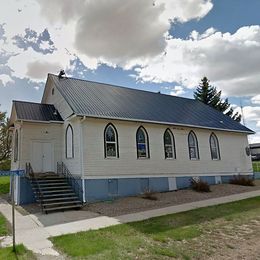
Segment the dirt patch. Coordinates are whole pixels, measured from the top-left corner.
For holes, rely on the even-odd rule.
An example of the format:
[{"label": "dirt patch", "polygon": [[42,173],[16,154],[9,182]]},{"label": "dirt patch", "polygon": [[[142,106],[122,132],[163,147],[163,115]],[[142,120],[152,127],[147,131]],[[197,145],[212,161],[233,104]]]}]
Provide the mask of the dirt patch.
[{"label": "dirt patch", "polygon": [[211,192],[207,193],[203,193],[194,191],[190,189],[180,190],[171,192],[157,193],[153,195],[157,197],[157,200],[150,200],[142,198],[142,196],[134,197],[119,198],[112,201],[108,201],[95,203],[90,204],[84,207],[82,210],[92,211],[103,215],[110,216],[115,216],[133,213],[153,209],[177,205],[192,202],[225,196],[246,192],[248,192],[256,190],[260,190],[260,180],[255,181],[256,186],[251,187],[249,186],[244,186],[227,184],[211,185]]}]

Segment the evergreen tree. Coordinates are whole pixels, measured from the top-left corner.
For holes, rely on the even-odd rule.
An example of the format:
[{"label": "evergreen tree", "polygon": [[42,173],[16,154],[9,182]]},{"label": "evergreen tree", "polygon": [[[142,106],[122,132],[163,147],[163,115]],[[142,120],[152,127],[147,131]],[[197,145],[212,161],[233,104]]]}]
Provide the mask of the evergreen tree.
[{"label": "evergreen tree", "polygon": [[203,77],[199,85],[196,89],[194,93],[194,98],[208,105],[229,116],[236,121],[239,122],[241,121],[241,115],[237,113],[233,114],[233,109],[230,105],[227,98],[224,100],[221,99],[221,95],[222,93],[221,91],[217,91],[216,87],[210,85],[210,81],[206,78],[208,77]]},{"label": "evergreen tree", "polygon": [[9,159],[10,158],[11,150],[11,137],[9,133],[9,120],[7,117],[6,112],[1,112],[0,110],[0,163]]}]

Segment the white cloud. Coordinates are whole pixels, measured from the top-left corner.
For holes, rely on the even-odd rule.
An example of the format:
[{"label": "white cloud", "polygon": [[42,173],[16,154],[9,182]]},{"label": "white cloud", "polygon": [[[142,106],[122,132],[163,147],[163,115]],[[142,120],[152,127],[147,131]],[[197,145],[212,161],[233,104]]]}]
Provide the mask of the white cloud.
[{"label": "white cloud", "polygon": [[260,62],[260,26],[248,26],[240,28],[235,34],[217,32],[213,29],[209,29],[203,35],[193,32],[191,39],[185,40],[172,38],[168,40],[165,55],[161,55],[154,58],[150,61],[148,65],[136,69],[137,77],[139,80],[156,82],[177,82],[184,86],[194,88],[202,77],[206,75],[210,79],[212,84],[222,89],[225,95],[254,95],[259,93],[259,88],[260,76],[259,72]]},{"label": "white cloud", "polygon": [[56,63],[45,62],[39,61],[35,61],[30,63],[29,64],[28,62],[26,75],[34,79],[41,79],[45,77],[46,77],[47,73],[52,73],[50,72],[57,74],[62,67],[61,66],[58,62]]},{"label": "white cloud", "polygon": [[163,4],[165,9],[162,15],[164,19],[171,19],[172,21],[177,20],[181,22],[186,22],[192,19],[199,19],[203,17],[208,14],[208,13],[213,7],[211,0],[176,0],[172,1],[168,0],[155,0],[155,4]]},{"label": "white cloud", "polygon": [[14,82],[12,78],[8,75],[4,74],[1,74],[0,77],[0,82],[2,82],[2,83],[5,87],[7,83],[13,83]]},{"label": "white cloud", "polygon": [[173,22],[177,20],[183,22],[193,19],[198,19],[206,15],[211,9],[213,5],[210,0],[178,0],[174,1],[162,0],[133,0],[129,1],[113,0],[101,0],[97,1],[91,0],[86,0],[68,1],[58,0],[54,1],[50,0],[43,1],[37,0],[41,7],[41,14],[51,22],[57,24],[65,23],[67,26],[73,24],[73,30],[68,31],[76,53],[88,68],[90,63],[94,68],[99,63],[105,63],[111,66],[121,66],[125,68],[130,68],[137,64],[147,64],[151,58],[163,52],[167,44],[166,40],[171,21]]},{"label": "white cloud", "polygon": [[173,88],[172,89],[170,92],[170,95],[177,96],[179,96],[185,93],[184,88],[181,86],[176,86]]},{"label": "white cloud", "polygon": [[[251,102],[254,104],[260,104],[260,94],[255,96],[251,99]],[[260,85],[260,81],[259,84]],[[259,87],[260,87],[260,86],[259,86]]]}]

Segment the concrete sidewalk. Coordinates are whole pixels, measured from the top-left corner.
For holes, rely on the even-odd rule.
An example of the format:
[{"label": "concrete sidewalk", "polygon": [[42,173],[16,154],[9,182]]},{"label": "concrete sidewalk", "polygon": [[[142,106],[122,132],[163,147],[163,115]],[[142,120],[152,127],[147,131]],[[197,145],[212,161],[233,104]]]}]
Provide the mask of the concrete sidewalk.
[{"label": "concrete sidewalk", "polygon": [[[42,225],[40,225],[33,220],[29,215],[25,216],[21,215],[16,209],[15,211],[16,236],[16,244],[24,244],[27,248],[35,253],[43,255],[53,255],[58,257],[59,253],[53,249],[53,244],[48,238],[50,235],[45,229]],[[0,211],[9,222],[12,223],[12,206],[4,200],[0,198]],[[4,246],[8,246],[12,245],[12,237],[8,237],[0,242]]]},{"label": "concrete sidewalk", "polygon": [[[97,217],[49,226],[44,227],[36,215],[32,215],[24,216],[16,211],[16,225],[17,243],[22,243],[29,249],[36,253],[44,255],[58,255],[58,252],[53,249],[53,245],[48,238],[54,236],[72,233],[76,233],[82,231],[94,230],[110,226],[137,221],[148,219],[154,217],[186,211],[198,208],[221,204],[240,200],[253,197],[260,196],[260,190],[238,194],[189,203],[141,212],[113,217],[99,216]],[[4,200],[0,200],[0,210],[5,217],[11,222],[11,205]],[[54,221],[50,219],[54,217],[56,221],[63,213],[59,213],[55,214],[49,214],[50,222]],[[77,215],[78,210],[73,212]]]},{"label": "concrete sidewalk", "polygon": [[232,202],[253,197],[260,196],[260,190],[255,191],[243,193],[222,197],[205,200],[173,206],[145,211],[136,213],[128,214],[115,217],[109,217],[103,216],[85,220],[57,225],[51,226],[45,228],[50,235],[51,236],[55,236],[83,231],[94,230],[106,227],[124,223],[128,223],[147,219],[160,216],[182,212],[198,208],[210,206]]}]

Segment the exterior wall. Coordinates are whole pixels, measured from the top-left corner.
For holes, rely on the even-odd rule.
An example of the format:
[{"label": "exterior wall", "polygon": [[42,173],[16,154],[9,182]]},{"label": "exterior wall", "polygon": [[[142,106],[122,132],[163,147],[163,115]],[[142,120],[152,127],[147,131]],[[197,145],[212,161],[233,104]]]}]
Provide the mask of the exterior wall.
[{"label": "exterior wall", "polygon": [[[70,171],[72,173],[70,174],[81,176],[82,174],[82,162],[81,157],[82,159],[81,150],[81,124],[79,120],[77,119],[71,120],[66,120],[63,125],[62,128],[61,142],[63,143],[61,144],[62,150],[62,160]],[[66,136],[66,130],[69,124],[71,125],[73,132],[74,153],[74,158],[66,158],[66,144],[65,140]]]},{"label": "exterior wall", "polygon": [[[218,139],[219,143],[221,160],[217,161],[212,161],[209,144],[209,138],[212,131],[194,128],[166,126],[145,123],[145,124],[115,120],[87,119],[83,124],[83,134],[82,143],[84,147],[83,152],[83,166],[85,178],[91,179],[120,177],[121,178],[145,177],[196,176],[204,175],[206,176],[242,174],[247,174],[252,173],[252,166],[250,158],[245,152],[245,148],[248,144],[247,135],[239,133],[235,133],[220,131],[214,131]],[[116,128],[118,133],[119,151],[119,158],[111,159],[104,158],[104,130],[106,125],[111,122]],[[149,137],[150,159],[137,159],[136,142],[136,131],[141,124],[147,130]],[[168,159],[164,159],[163,134],[167,127],[171,129],[174,135],[176,148],[176,160]],[[193,130],[197,137],[198,141],[200,160],[190,160],[189,157],[187,139],[190,130]]]},{"label": "exterior wall", "polygon": [[[19,144],[18,161],[14,162],[12,154],[12,170],[19,169],[25,169],[25,164],[32,161],[32,145],[33,141],[51,142],[53,149],[53,164],[54,171],[56,168],[56,163],[61,160],[61,155],[62,143],[61,141],[62,127],[60,124],[56,124],[32,123],[25,122],[22,124],[15,124],[15,129],[18,129],[18,142]],[[13,135],[14,133],[16,131],[13,131]]]},{"label": "exterior wall", "polygon": [[[55,107],[59,112],[62,118],[65,119],[74,113],[73,112],[73,111],[60,93],[59,91],[50,79],[49,79],[46,85],[46,88],[42,102],[42,103],[49,104],[53,104]],[[52,89],[54,89],[54,93],[52,96]]]}]

